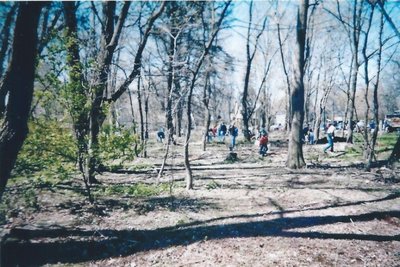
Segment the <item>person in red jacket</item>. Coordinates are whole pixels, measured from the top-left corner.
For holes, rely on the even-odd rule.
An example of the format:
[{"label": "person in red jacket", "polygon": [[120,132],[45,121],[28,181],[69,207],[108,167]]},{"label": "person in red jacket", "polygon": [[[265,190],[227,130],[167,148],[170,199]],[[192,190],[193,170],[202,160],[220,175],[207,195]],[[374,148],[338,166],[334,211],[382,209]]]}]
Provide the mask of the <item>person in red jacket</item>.
[{"label": "person in red jacket", "polygon": [[261,136],[259,140],[259,154],[264,157],[266,154],[268,150],[268,136],[266,131],[264,129],[261,133]]}]

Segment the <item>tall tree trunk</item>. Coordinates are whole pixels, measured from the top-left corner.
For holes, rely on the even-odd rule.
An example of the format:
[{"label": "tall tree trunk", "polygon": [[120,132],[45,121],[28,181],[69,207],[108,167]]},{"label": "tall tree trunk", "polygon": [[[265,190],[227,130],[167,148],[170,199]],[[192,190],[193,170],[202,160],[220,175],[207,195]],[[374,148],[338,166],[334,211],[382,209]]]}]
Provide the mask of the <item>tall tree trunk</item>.
[{"label": "tall tree trunk", "polygon": [[144,110],[145,108],[145,137],[143,151],[143,157],[146,158],[147,158],[147,142],[149,137],[148,130],[148,119],[149,103],[148,105],[149,100],[149,96],[147,94],[145,97]]},{"label": "tall tree trunk", "polygon": [[[369,74],[369,59],[367,55],[367,49],[369,33],[371,28],[372,20],[374,12],[374,6],[372,6],[372,9],[368,20],[367,31],[366,31],[362,49],[362,54],[364,61],[364,78],[365,86],[364,97],[366,108],[364,119],[365,124],[365,128],[363,133],[364,143],[364,158],[368,163],[368,158],[371,153],[373,153],[371,150],[369,139],[369,131],[367,131],[367,126],[369,122],[369,111],[370,113],[369,96],[370,83]],[[365,169],[370,169],[368,168],[366,163]]]},{"label": "tall tree trunk", "polygon": [[[320,126],[321,122],[321,115],[318,111],[317,113],[318,104],[317,106],[320,89],[320,85],[319,87],[320,81],[320,77],[321,73],[319,70],[317,77],[317,81],[316,85],[315,94],[313,113],[315,114],[314,124],[313,124],[312,128],[314,132],[314,140],[317,141],[318,141],[319,137]],[[320,68],[321,70],[322,63],[322,59],[321,57]],[[318,117],[319,115],[319,119]]]},{"label": "tall tree trunk", "polygon": [[[165,115],[167,131],[166,135],[167,135],[166,141],[167,139],[166,149],[164,154],[162,163],[158,175],[157,180],[157,184],[159,183],[160,179],[163,174],[166,163],[168,156],[170,146],[174,141],[173,113],[173,98],[174,92],[173,87],[173,83],[175,79],[175,72],[174,63],[176,59],[177,49],[177,39],[180,34],[176,27],[172,27],[169,40],[169,45],[167,53],[168,55],[168,65],[167,88],[166,104]],[[175,25],[175,21],[174,14],[177,8],[177,7],[175,2],[170,2],[168,11],[166,13],[172,25]]]},{"label": "tall tree trunk", "polygon": [[[2,43],[0,50],[0,79],[3,75],[4,68],[3,70],[3,68],[5,61],[8,49],[9,49],[9,40],[12,27],[11,26],[13,22],[14,17],[17,10],[18,4],[14,3],[10,10],[7,14],[1,33]],[[0,87],[0,118],[3,117],[5,111],[6,105],[5,100],[6,102],[6,96],[8,92],[5,87]]]},{"label": "tall tree trunk", "polygon": [[290,168],[295,169],[305,167],[305,162],[303,157],[302,144],[302,129],[304,118],[304,84],[303,77],[304,79],[305,55],[305,44],[307,24],[308,0],[302,0],[298,11],[297,20],[297,28],[296,32],[297,40],[297,44],[295,53],[294,70],[294,75],[295,77],[293,90],[291,96],[291,102],[292,104],[291,109],[292,121],[289,139],[288,159],[286,165]]},{"label": "tall tree trunk", "polygon": [[381,65],[382,53],[383,43],[382,39],[383,35],[383,28],[384,26],[383,15],[382,13],[380,20],[379,40],[379,44],[377,64],[377,70],[376,81],[374,85],[373,92],[373,107],[374,121],[376,125],[374,131],[372,132],[371,143],[371,150],[368,156],[368,158],[366,166],[366,170],[370,170],[372,163],[372,161],[375,155],[375,148],[377,137],[379,130],[379,109],[378,94],[378,90],[380,79]]},{"label": "tall tree trunk", "polygon": [[130,5],[129,1],[125,2],[121,10],[121,13],[118,19],[117,25],[114,25],[116,8],[116,2],[111,1],[107,2],[103,2],[103,14],[102,29],[100,45],[100,51],[97,58],[99,64],[93,88],[93,92],[91,96],[91,108],[89,114],[89,145],[88,171],[89,183],[96,183],[98,182],[95,177],[95,172],[99,163],[98,153],[99,147],[98,137],[100,132],[100,129],[106,117],[106,115],[103,110],[103,104],[104,94],[106,90],[108,81],[108,76],[114,52],[117,46],[124,22],[127,16]]},{"label": "tall tree trunk", "polygon": [[89,122],[85,106],[87,106],[87,93],[84,85],[83,68],[80,61],[79,46],[77,35],[76,3],[71,1],[67,2],[63,2],[66,27],[65,36],[66,36],[67,64],[69,75],[69,82],[66,86],[67,93],[66,94],[68,108],[73,122],[74,131],[77,142],[78,150],[78,166],[83,176],[83,180],[87,191],[89,201],[93,202],[90,190],[88,171],[88,147],[87,138],[89,127]]},{"label": "tall tree trunk", "polygon": [[399,161],[400,157],[400,134],[397,139],[397,141],[388,160],[388,164],[387,162],[388,167],[392,168],[396,165],[394,164]]},{"label": "tall tree trunk", "polygon": [[145,129],[143,111],[142,97],[141,84],[141,79],[139,75],[138,80],[138,106],[139,110],[140,126],[140,134],[141,150],[143,150],[144,143],[145,137]]},{"label": "tall tree trunk", "polygon": [[1,85],[0,88],[9,92],[9,98],[5,113],[5,117],[0,129],[0,201],[2,196],[19,152],[28,133],[28,127],[27,123],[33,95],[33,91],[35,70],[35,63],[37,52],[37,44],[38,38],[37,33],[37,29],[41,10],[44,4],[43,2],[20,2],[19,9],[16,21],[12,51],[11,61]]},{"label": "tall tree trunk", "polygon": [[130,90],[127,90],[129,98],[130,108],[132,118],[132,122],[133,132],[135,135],[137,132],[137,128],[136,130],[137,124],[135,119],[135,115],[133,101],[132,94]]},{"label": "tall tree trunk", "polygon": [[[267,20],[267,16],[264,18],[263,23],[261,28],[257,34],[254,41],[251,43],[251,36],[253,13],[253,1],[250,1],[249,12],[249,22],[247,30],[246,49],[246,67],[244,81],[244,85],[241,102],[242,108],[243,130],[245,138],[249,141],[251,137],[249,133],[249,122],[251,119],[252,113],[249,108],[248,105],[249,88],[251,69],[254,57],[257,51],[259,40],[265,29]],[[252,52],[250,49],[250,43],[254,44]]]},{"label": "tall tree trunk", "polygon": [[206,151],[206,148],[209,137],[209,130],[211,122],[211,114],[209,105],[211,94],[210,74],[210,70],[208,69],[212,66],[208,65],[208,68],[206,72],[205,84],[203,90],[203,102],[205,109],[206,114],[205,115],[205,120],[204,125],[205,125],[203,134],[203,138],[202,147],[203,151]]},{"label": "tall tree trunk", "polygon": [[183,136],[182,135],[182,123],[184,112],[184,98],[181,96],[179,96],[179,97],[176,110],[176,135],[179,137]]},{"label": "tall tree trunk", "polygon": [[181,137],[182,135],[182,123],[184,112],[184,98],[182,95],[182,90],[179,78],[178,79],[175,75],[174,80],[174,86],[175,84],[174,93],[177,102],[175,105],[175,115],[176,113],[175,119],[175,123],[174,127],[175,133],[176,136]]},{"label": "tall tree trunk", "polygon": [[191,88],[190,88],[187,101],[187,114],[186,112],[187,118],[187,130],[185,138],[184,153],[184,162],[186,173],[186,189],[188,190],[193,189],[193,178],[189,160],[189,144],[191,135],[192,121],[191,101],[193,93],[194,86],[194,82],[192,82]]},{"label": "tall tree trunk", "polygon": [[354,69],[352,79],[351,86],[349,110],[349,124],[347,138],[346,143],[353,143],[353,126],[354,128],[353,122],[355,114],[355,101],[357,85],[358,73],[360,65],[358,57],[359,44],[359,40],[361,28],[361,20],[362,6],[363,0],[361,2],[358,6],[358,0],[354,0],[353,19],[353,30],[352,34],[353,58]]},{"label": "tall tree trunk", "polygon": [[286,65],[283,50],[283,43],[281,39],[280,29],[280,25],[278,22],[277,28],[279,47],[280,55],[284,73],[285,75],[287,88],[286,97],[286,123],[285,127],[288,132],[290,131],[292,115],[290,114],[291,110],[291,86],[289,76]]},{"label": "tall tree trunk", "polygon": [[[214,26],[213,31],[210,35],[210,37],[204,47],[204,51],[196,63],[195,68],[192,73],[188,95],[187,102],[187,132],[185,137],[184,152],[184,162],[186,173],[186,189],[188,190],[193,189],[193,178],[189,160],[189,143],[191,135],[192,120],[191,101],[193,95],[193,91],[196,83],[197,77],[199,73],[203,63],[208,54],[217,35],[221,27],[222,22],[226,15],[227,10],[231,2],[232,1],[227,1],[221,13],[220,17]],[[206,40],[203,41],[206,42]]]},{"label": "tall tree trunk", "polygon": [[343,128],[342,137],[345,137],[345,132],[344,130],[346,126],[346,121],[347,123],[347,130],[348,132],[348,127],[350,127],[349,117],[350,107],[351,84],[351,80],[353,76],[352,77],[353,72],[353,68],[354,56],[353,57],[352,55],[349,69],[349,73],[348,80],[345,79],[347,88],[346,89],[346,101],[345,114],[343,124],[344,122]]}]

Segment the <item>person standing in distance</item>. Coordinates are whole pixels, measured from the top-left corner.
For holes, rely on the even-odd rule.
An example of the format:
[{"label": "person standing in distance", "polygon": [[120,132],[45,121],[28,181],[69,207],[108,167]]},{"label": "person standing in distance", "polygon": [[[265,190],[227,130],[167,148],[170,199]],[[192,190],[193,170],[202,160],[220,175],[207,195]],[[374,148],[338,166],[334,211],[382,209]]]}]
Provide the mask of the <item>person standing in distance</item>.
[{"label": "person standing in distance", "polygon": [[334,150],[334,134],[335,128],[332,123],[329,123],[328,126],[328,128],[326,132],[327,134],[328,145],[324,148],[324,153],[326,153],[329,148],[332,153]]}]

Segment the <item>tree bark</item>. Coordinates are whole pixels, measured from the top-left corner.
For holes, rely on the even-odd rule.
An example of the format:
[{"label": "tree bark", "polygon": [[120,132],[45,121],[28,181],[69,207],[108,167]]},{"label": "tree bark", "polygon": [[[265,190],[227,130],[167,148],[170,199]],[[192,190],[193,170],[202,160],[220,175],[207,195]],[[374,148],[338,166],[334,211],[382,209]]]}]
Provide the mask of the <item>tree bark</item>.
[{"label": "tree bark", "polygon": [[19,152],[28,133],[28,127],[27,123],[29,115],[31,103],[32,102],[37,50],[37,40],[38,42],[37,29],[40,15],[44,2],[20,2],[14,32],[13,49],[10,63],[0,88],[9,92],[9,98],[5,113],[5,117],[0,129],[0,201],[2,196]]},{"label": "tree bark", "polygon": [[184,152],[184,162],[186,173],[186,189],[188,190],[193,189],[193,178],[189,160],[189,143],[191,135],[192,119],[191,100],[193,95],[193,91],[196,83],[197,77],[199,73],[206,56],[208,55],[213,43],[215,38],[220,30],[222,22],[226,15],[227,10],[231,2],[231,1],[226,2],[219,19],[214,27],[214,31],[210,35],[209,41],[205,44],[203,53],[198,59],[196,63],[195,68],[192,73],[192,77],[191,77],[188,95],[187,102],[187,131],[185,139]]},{"label": "tree bark", "polygon": [[305,166],[305,162],[303,157],[302,144],[302,129],[304,118],[304,84],[303,77],[304,79],[305,55],[305,45],[307,22],[308,0],[302,0],[298,11],[297,20],[297,28],[296,32],[297,40],[297,44],[295,53],[294,70],[294,77],[295,77],[293,90],[291,96],[291,112],[292,118],[291,129],[289,137],[289,142],[288,157],[286,165],[290,168],[295,169],[301,168]]},{"label": "tree bark", "polygon": [[66,25],[66,36],[67,64],[69,75],[69,82],[66,86],[68,90],[66,94],[68,109],[73,122],[73,126],[78,148],[78,167],[82,174],[89,201],[93,203],[93,201],[90,191],[88,161],[88,144],[86,138],[89,128],[89,122],[86,109],[84,108],[87,104],[87,93],[84,85],[86,82],[83,76],[83,70],[79,53],[79,44],[77,34],[76,3],[72,1],[67,2],[63,2]]},{"label": "tree bark", "polygon": [[353,19],[353,30],[352,35],[353,57],[353,62],[354,66],[352,79],[349,106],[349,115],[348,132],[346,142],[349,143],[353,143],[353,122],[355,114],[355,101],[357,85],[358,73],[360,65],[358,57],[359,43],[361,25],[362,1],[358,6],[358,0],[354,0]]},{"label": "tree bark", "polygon": [[366,170],[370,170],[372,163],[372,161],[375,156],[375,147],[378,133],[380,129],[379,128],[379,110],[378,93],[378,89],[380,80],[381,64],[382,54],[383,42],[382,42],[384,22],[383,19],[383,13],[380,19],[379,40],[378,56],[377,63],[377,74],[376,81],[373,88],[373,109],[374,119],[376,126],[373,132],[372,131],[371,144],[371,150],[368,156],[368,159],[366,165]]},{"label": "tree bark", "polygon": [[249,134],[249,122],[251,118],[252,113],[249,109],[248,104],[249,86],[252,63],[256,53],[260,37],[264,32],[266,25],[267,20],[267,16],[264,18],[263,23],[261,28],[256,36],[254,43],[253,51],[250,51],[250,47],[251,39],[250,41],[251,34],[253,14],[253,1],[251,1],[249,8],[249,22],[247,30],[246,49],[246,67],[244,81],[244,85],[241,102],[242,108],[243,130],[245,138],[249,141],[251,137]]},{"label": "tree bark", "polygon": [[393,168],[395,165],[396,161],[399,161],[400,157],[400,136],[399,136],[396,143],[388,160],[388,164],[387,162],[388,167]]},{"label": "tree bark", "polygon": [[279,47],[280,55],[284,73],[285,75],[287,88],[287,92],[286,97],[287,95],[286,102],[286,123],[285,127],[288,132],[290,131],[291,123],[291,119],[292,117],[290,113],[291,101],[291,86],[289,76],[286,65],[283,52],[283,43],[281,39],[280,29],[280,25],[278,22],[277,28]]},{"label": "tree bark", "polygon": [[[203,102],[205,109],[206,114],[205,115],[205,124],[203,136],[202,149],[204,151],[206,151],[206,148],[209,137],[209,130],[211,122],[211,114],[209,105],[210,101],[211,93],[210,74],[210,71],[209,69],[206,72],[205,84],[203,90]],[[208,68],[212,66],[208,65]]]},{"label": "tree bark", "polygon": [[372,148],[371,148],[369,140],[369,131],[367,131],[367,125],[369,121],[369,111],[370,113],[369,96],[370,83],[369,74],[369,59],[367,55],[367,50],[369,33],[371,28],[372,20],[374,12],[374,7],[372,7],[368,21],[367,28],[364,39],[362,50],[362,54],[364,61],[364,78],[365,86],[364,97],[366,109],[364,120],[365,124],[365,128],[363,132],[364,146],[364,159],[366,159],[365,169],[368,171],[370,167],[368,163],[369,159],[369,155],[373,154]]},{"label": "tree bark", "polygon": [[[14,3],[10,10],[7,14],[7,16],[4,22],[4,25],[1,32],[2,44],[0,50],[0,77],[2,77],[4,69],[3,68],[5,62],[6,55],[9,48],[9,40],[11,31],[11,27],[13,20],[15,14],[18,6],[18,4]],[[6,106],[5,99],[8,92],[5,87],[1,87],[0,90],[0,118],[3,117],[5,110]]]}]

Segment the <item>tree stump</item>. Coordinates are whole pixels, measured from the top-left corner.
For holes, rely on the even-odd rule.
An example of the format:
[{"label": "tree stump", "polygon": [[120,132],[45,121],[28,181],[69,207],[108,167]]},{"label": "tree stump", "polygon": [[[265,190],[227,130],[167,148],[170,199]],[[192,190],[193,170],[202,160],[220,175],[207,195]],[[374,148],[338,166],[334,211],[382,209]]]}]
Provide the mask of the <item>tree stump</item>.
[{"label": "tree stump", "polygon": [[228,161],[236,161],[238,160],[237,153],[233,152],[229,152],[229,153],[226,158],[225,160]]}]

